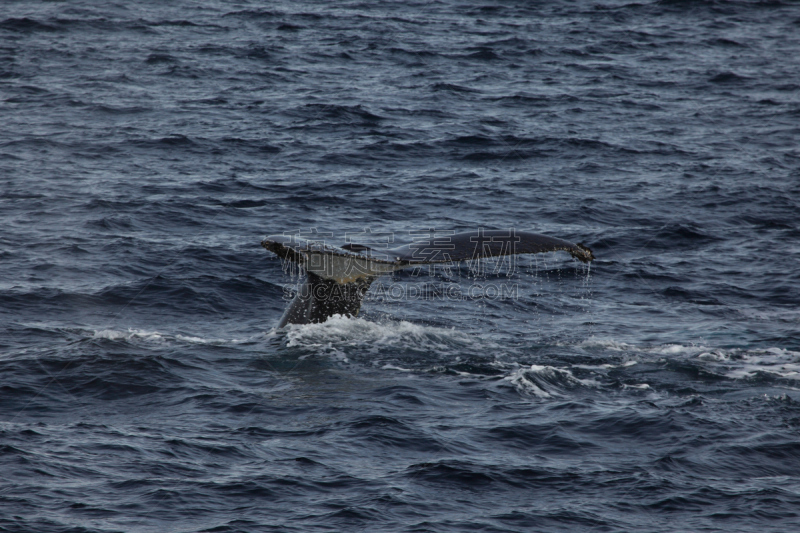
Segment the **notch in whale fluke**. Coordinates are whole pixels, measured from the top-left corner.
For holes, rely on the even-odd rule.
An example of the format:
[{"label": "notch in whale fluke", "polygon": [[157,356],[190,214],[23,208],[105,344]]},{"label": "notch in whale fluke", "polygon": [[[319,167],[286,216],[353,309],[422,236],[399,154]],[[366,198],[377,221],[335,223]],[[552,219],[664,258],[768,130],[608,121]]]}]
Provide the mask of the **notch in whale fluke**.
[{"label": "notch in whale fluke", "polygon": [[513,230],[481,230],[438,236],[390,249],[376,249],[365,245],[350,243],[340,247],[295,236],[272,235],[262,241],[262,246],[282,258],[300,264],[306,272],[306,276],[278,325],[312,323],[323,322],[335,314],[354,316],[358,314],[362,300],[372,282],[382,274],[422,264],[447,263],[519,254],[565,251],[586,264],[594,259],[594,253],[586,246],[543,235]]}]

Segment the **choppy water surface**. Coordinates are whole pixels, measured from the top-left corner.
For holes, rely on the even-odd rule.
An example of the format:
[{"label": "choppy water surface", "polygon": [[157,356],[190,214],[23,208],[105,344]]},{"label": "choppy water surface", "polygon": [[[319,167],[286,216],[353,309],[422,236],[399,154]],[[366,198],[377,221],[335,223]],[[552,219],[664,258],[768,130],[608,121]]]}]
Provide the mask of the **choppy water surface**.
[{"label": "choppy water surface", "polygon": [[[782,2],[289,2],[226,1],[109,3],[4,1],[0,9],[0,187],[0,348],[0,530],[17,532],[506,531],[790,531],[800,526],[800,228],[800,69],[800,7]],[[316,229],[337,244],[367,230],[407,243],[415,232],[481,227],[535,231],[590,245],[598,258],[588,269],[560,253],[528,258],[477,275],[464,267],[400,273],[381,281],[404,297],[371,293],[359,317],[273,331],[295,279],[258,244],[265,234]],[[484,288],[506,284],[511,298],[485,298]]]}]

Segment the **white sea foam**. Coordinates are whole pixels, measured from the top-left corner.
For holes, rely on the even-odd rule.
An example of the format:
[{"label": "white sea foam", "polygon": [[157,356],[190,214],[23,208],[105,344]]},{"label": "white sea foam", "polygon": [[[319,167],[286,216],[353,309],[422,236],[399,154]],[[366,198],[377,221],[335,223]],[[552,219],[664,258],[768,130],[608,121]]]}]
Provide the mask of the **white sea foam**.
[{"label": "white sea foam", "polygon": [[404,372],[413,372],[413,369],[409,369],[390,364],[386,364],[381,367],[381,369],[386,370],[394,370]]},{"label": "white sea foam", "polygon": [[642,353],[654,353],[666,355],[692,354],[711,349],[702,345],[692,344],[685,345],[672,343],[652,346],[638,345],[610,339],[592,337],[573,346],[585,350],[591,350],[626,351]]},{"label": "white sea foam", "polygon": [[164,337],[161,333],[154,331],[150,331],[135,329],[131,329],[125,330],[116,330],[110,329],[96,330],[92,332],[91,337],[96,339],[117,340],[126,340],[139,339],[151,341],[163,341]]},{"label": "white sea foam", "polygon": [[699,347],[687,347],[682,345],[676,344],[667,344],[659,347],[657,351],[662,354],[667,355],[676,355],[685,353],[689,351],[695,352]]},{"label": "white sea foam", "polygon": [[521,392],[533,395],[542,398],[549,398],[554,395],[559,396],[561,394],[548,392],[535,383],[527,374],[529,369],[525,368],[519,368],[502,379],[512,384],[515,388]]},{"label": "white sea foam", "polygon": [[543,398],[565,395],[565,389],[577,387],[584,387],[595,388],[600,387],[600,383],[592,379],[580,379],[574,376],[570,370],[546,365],[531,365],[527,367],[521,367],[514,370],[502,380],[512,383],[519,390]]},{"label": "white sea foam", "polygon": [[634,345],[609,339],[599,339],[595,337],[590,337],[590,338],[577,344],[576,347],[584,349],[597,349],[597,348],[616,351],[625,351],[635,349]]},{"label": "white sea foam", "polygon": [[638,360],[628,360],[619,364],[615,364],[605,363],[597,365],[579,364],[575,364],[571,365],[571,368],[578,368],[588,370],[608,370],[618,368],[623,368],[632,366],[638,364]]},{"label": "white sea foam", "polygon": [[575,365],[575,367],[591,370],[600,370],[633,365],[638,362],[637,357],[645,359],[661,356],[658,360],[665,360],[671,358],[683,358],[694,360],[703,365],[706,370],[732,379],[745,379],[754,377],[760,373],[793,380],[800,380],[800,352],[775,347],[766,349],[716,348],[700,344],[667,344],[652,346],[640,346],[612,340],[592,338],[577,345],[580,349],[604,349],[610,351],[623,351],[630,352],[633,358],[619,365],[605,363],[598,365]]},{"label": "white sea foam", "polygon": [[682,356],[701,364],[708,371],[733,379],[745,379],[754,377],[760,373],[770,374],[778,377],[796,380],[800,380],[800,352],[793,351],[775,347],[764,349],[745,349],[737,348],[727,349],[696,345],[686,346],[671,344],[658,347],[644,348],[641,352],[677,357]]},{"label": "white sea foam", "polygon": [[214,345],[239,344],[263,337],[263,333],[254,337],[242,339],[218,339],[216,338],[208,339],[196,336],[190,336],[178,334],[169,334],[156,331],[152,331],[130,328],[126,330],[106,329],[90,330],[87,335],[91,338],[96,339],[157,342],[155,343],[172,343],[193,344]]},{"label": "white sea foam", "polygon": [[[735,351],[728,352],[722,351],[717,351],[712,358],[704,357],[704,361],[709,361],[711,366],[727,377],[735,379],[745,379],[752,378],[760,374],[765,374],[792,380],[800,380],[800,352],[776,348],[770,348],[765,350]],[[704,353],[700,356],[712,355]]]},{"label": "white sea foam", "polygon": [[356,347],[376,350],[385,347],[432,350],[446,353],[458,347],[464,347],[474,343],[469,335],[462,331],[419,325],[404,321],[373,322],[358,318],[351,318],[335,315],[323,323],[315,324],[291,325],[286,328],[287,346],[307,348],[325,348],[329,346],[340,348]]}]

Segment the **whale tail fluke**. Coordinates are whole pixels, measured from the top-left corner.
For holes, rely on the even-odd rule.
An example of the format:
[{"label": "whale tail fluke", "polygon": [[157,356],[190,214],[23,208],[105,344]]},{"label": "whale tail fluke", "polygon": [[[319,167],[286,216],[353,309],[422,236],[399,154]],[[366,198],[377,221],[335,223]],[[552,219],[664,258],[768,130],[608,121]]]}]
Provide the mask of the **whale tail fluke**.
[{"label": "whale tail fluke", "polygon": [[362,300],[372,282],[382,274],[425,264],[448,263],[519,254],[565,251],[584,263],[594,260],[594,253],[586,246],[543,235],[513,230],[482,230],[441,235],[431,234],[428,239],[389,249],[375,249],[365,245],[350,243],[340,247],[330,245],[320,241],[305,240],[296,236],[274,235],[262,240],[262,246],[282,258],[296,263],[306,271],[306,277],[278,325],[313,323],[323,322],[335,314],[354,316],[358,314]]}]

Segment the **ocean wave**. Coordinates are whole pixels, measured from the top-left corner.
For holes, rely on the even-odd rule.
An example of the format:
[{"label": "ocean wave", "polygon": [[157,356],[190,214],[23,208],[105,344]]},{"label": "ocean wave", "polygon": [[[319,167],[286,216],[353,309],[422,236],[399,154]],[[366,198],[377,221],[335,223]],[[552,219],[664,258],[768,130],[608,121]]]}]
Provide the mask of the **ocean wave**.
[{"label": "ocean wave", "polygon": [[327,321],[319,324],[289,325],[286,329],[287,346],[321,351],[325,353],[335,353],[343,356],[346,350],[355,349],[373,353],[388,349],[419,350],[426,352],[435,352],[440,354],[455,353],[460,349],[474,345],[473,339],[463,331],[420,325],[405,321],[391,321],[375,322],[357,318],[350,318],[339,315],[335,315]]},{"label": "ocean wave", "polygon": [[83,334],[85,339],[93,339],[114,341],[145,342],[161,344],[189,344],[218,346],[243,344],[265,339],[265,334],[258,334],[250,337],[226,339],[218,338],[206,338],[199,336],[170,333],[132,328],[122,330],[117,329],[78,330]]},{"label": "ocean wave", "polygon": [[598,354],[606,351],[623,353],[624,361],[618,364],[588,365],[580,365],[584,368],[603,369],[630,366],[640,363],[665,362],[673,360],[687,362],[719,376],[735,380],[765,378],[776,378],[792,380],[800,380],[800,352],[778,347],[758,349],[736,348],[722,348],[696,344],[667,344],[652,346],[638,345],[606,339],[597,339],[593,338],[579,343],[575,347],[591,353]]},{"label": "ocean wave", "polygon": [[[0,530],[50,532],[184,529],[194,531],[548,531],[788,531],[798,519],[800,345],[798,134],[797,8],[784,0],[685,0],[602,2],[359,2],[336,5],[314,2],[15,2],[0,4],[0,80],[2,84],[0,286]],[[366,300],[361,317],[273,330],[295,279],[259,243],[263,235],[315,228],[339,232],[471,229],[524,227],[590,246],[597,256],[589,275],[564,254],[530,256],[486,276],[486,282],[520,281],[518,298],[435,300],[439,286],[483,283],[463,265],[425,280],[409,271],[382,280],[408,288],[402,302]]]},{"label": "ocean wave", "polygon": [[594,379],[577,379],[569,369],[554,367],[546,365],[532,365],[527,368],[519,368],[502,379],[509,382],[521,391],[542,398],[547,398],[564,396],[566,390],[578,387],[597,388],[602,385]]}]

